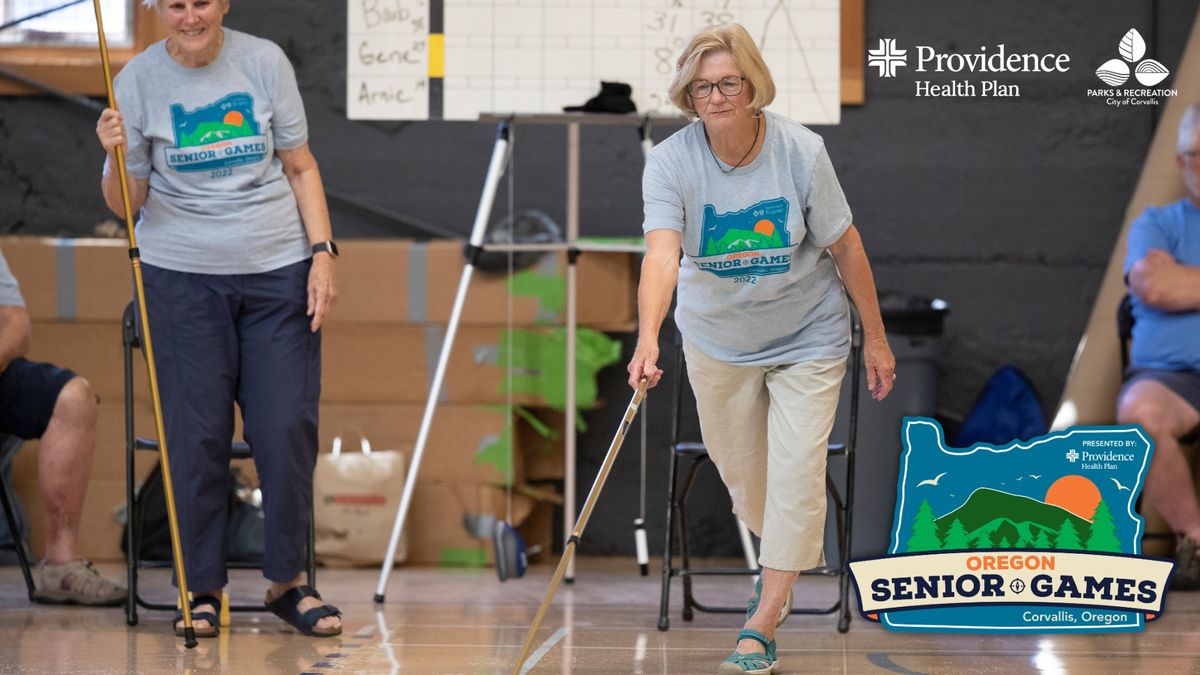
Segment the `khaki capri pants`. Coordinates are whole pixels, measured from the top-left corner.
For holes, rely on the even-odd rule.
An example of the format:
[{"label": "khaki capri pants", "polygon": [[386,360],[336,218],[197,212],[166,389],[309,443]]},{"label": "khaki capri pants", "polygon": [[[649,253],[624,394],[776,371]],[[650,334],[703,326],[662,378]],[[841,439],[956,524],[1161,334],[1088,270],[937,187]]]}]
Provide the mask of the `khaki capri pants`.
[{"label": "khaki capri pants", "polygon": [[827,507],[826,484],[827,445],[835,417],[841,385],[846,369],[846,358],[824,359],[779,366],[736,366],[708,356],[684,340],[688,376],[696,398],[703,441],[730,493],[734,512],[761,540],[759,565],[779,570],[799,571],[823,565],[824,531]]}]

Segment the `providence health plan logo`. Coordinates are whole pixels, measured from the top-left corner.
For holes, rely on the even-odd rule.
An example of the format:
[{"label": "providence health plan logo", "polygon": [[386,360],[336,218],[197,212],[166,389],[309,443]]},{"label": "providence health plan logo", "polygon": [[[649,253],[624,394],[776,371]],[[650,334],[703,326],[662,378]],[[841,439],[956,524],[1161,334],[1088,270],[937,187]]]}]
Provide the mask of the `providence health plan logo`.
[{"label": "providence health plan logo", "polygon": [[868,65],[878,68],[880,77],[893,78],[896,74],[896,68],[900,66],[907,66],[907,50],[897,49],[895,39],[891,38],[880,39],[878,49],[868,50]]},{"label": "providence health plan logo", "polygon": [[948,447],[940,424],[929,418],[905,418],[902,435],[904,447],[889,556],[850,562],[863,616],[896,631],[980,632],[1020,633],[1138,631],[1162,613],[1172,561],[1140,556],[1143,522],[1135,508],[1153,447],[1140,427],[1079,427],[1001,446],[982,444],[966,448]]},{"label": "providence health plan logo", "polygon": [[917,45],[901,48],[895,38],[880,38],[876,48],[867,50],[867,65],[877,69],[880,78],[896,78],[901,67],[907,68],[914,80],[914,96],[925,98],[1020,98],[1022,83],[1016,79],[1028,80],[1030,74],[1053,76],[1070,71],[1070,56],[1062,53],[1021,52],[1005,43],[990,45],[982,44],[965,51],[943,49],[928,45]]}]

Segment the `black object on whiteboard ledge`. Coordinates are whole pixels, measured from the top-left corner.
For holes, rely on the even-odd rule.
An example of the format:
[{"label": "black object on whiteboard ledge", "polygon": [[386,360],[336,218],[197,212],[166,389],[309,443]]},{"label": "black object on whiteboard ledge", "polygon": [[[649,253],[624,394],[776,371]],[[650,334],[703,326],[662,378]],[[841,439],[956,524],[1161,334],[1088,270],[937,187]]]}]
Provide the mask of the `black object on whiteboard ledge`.
[{"label": "black object on whiteboard ledge", "polygon": [[567,106],[563,108],[564,112],[590,112],[623,114],[632,112],[636,112],[637,108],[631,97],[632,88],[629,84],[621,82],[602,82],[600,91],[597,96],[590,99],[582,106]]}]

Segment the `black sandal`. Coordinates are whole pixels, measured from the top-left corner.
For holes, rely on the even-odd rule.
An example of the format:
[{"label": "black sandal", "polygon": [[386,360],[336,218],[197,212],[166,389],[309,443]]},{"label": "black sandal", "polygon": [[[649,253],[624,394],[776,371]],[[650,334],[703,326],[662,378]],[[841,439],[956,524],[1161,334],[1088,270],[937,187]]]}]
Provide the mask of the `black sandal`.
[{"label": "black sandal", "polygon": [[319,637],[330,637],[342,634],[342,628],[320,630],[316,629],[317,622],[324,617],[334,616],[341,617],[341,612],[334,606],[326,603],[321,606],[310,609],[302,613],[298,609],[299,604],[305,597],[314,597],[321,600],[319,593],[309,586],[304,585],[292,588],[277,598],[265,603],[268,610],[305,635]]},{"label": "black sandal", "polygon": [[[196,638],[210,638],[217,637],[219,633],[219,621],[218,617],[221,611],[222,603],[221,596],[204,595],[196,597],[190,601],[191,615]],[[177,636],[183,637],[185,633],[184,628],[178,625],[183,619],[182,609],[177,609],[174,620],[175,632]],[[195,608],[200,605],[211,605],[215,608],[215,612],[196,612]],[[199,620],[207,621],[210,625],[210,629],[200,629],[195,627],[195,622]]]}]

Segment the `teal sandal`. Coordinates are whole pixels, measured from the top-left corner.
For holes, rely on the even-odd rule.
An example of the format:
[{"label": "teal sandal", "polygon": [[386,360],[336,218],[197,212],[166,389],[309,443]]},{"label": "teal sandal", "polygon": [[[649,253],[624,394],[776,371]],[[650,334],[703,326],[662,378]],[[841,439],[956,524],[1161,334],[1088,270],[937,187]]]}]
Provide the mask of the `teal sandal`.
[{"label": "teal sandal", "polygon": [[[753,616],[761,599],[762,585],[762,577],[760,575],[754,586],[755,590],[754,596],[748,601],[746,615],[747,621]],[[790,589],[785,603],[781,610],[776,622],[776,627],[782,625],[786,620],[790,614],[793,604],[793,591]]]},{"label": "teal sandal", "polygon": [[752,653],[739,653],[735,650],[719,667],[718,675],[768,675],[773,672],[777,664],[775,639],[768,641],[764,635],[751,629],[743,629],[738,635],[738,642],[747,639],[752,639],[763,645],[765,651]]}]

